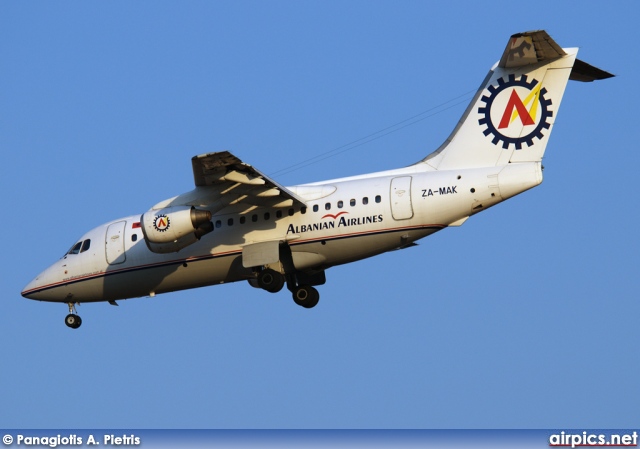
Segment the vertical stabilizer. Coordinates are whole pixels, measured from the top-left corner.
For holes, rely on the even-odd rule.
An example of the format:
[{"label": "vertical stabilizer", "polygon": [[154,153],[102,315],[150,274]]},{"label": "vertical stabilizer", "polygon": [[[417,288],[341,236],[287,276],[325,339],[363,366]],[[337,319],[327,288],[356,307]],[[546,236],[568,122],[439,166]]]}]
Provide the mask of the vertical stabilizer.
[{"label": "vertical stabilizer", "polygon": [[590,81],[609,77],[613,75],[576,60],[577,48],[562,48],[544,31],[532,31],[511,36],[501,59],[489,72],[452,134],[441,147],[421,161],[437,169],[471,168],[504,165],[515,162],[538,162],[542,159],[568,80],[572,79]]}]

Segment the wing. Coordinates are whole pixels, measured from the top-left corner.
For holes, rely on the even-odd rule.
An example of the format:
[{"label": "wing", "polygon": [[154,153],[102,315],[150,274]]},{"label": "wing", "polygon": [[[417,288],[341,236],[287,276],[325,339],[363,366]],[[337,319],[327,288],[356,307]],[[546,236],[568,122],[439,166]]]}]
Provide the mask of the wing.
[{"label": "wing", "polygon": [[243,212],[259,207],[282,208],[296,206],[300,207],[305,206],[305,200],[251,166],[245,163],[228,151],[199,155],[192,158],[194,180],[196,188],[192,191],[164,201],[155,205],[152,209],[157,209],[171,206],[186,205],[206,208],[215,213],[227,208],[231,208],[235,211]]}]

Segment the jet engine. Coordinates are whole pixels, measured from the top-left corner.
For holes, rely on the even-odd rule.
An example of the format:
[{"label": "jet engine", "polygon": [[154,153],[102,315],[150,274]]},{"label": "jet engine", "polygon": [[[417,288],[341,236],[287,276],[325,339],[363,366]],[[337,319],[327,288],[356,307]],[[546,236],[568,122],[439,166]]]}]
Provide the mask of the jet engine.
[{"label": "jet engine", "polygon": [[159,253],[166,253],[175,252],[195,242],[214,229],[211,221],[212,213],[206,210],[199,210],[192,206],[175,206],[145,212],[141,217],[141,226],[147,245],[152,252]]}]

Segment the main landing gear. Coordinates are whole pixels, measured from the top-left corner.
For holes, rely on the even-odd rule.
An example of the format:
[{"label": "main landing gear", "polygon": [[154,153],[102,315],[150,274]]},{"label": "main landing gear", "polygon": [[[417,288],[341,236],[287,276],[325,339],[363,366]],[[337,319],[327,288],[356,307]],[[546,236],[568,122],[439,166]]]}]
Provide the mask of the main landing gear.
[{"label": "main landing gear", "polygon": [[269,268],[265,268],[258,272],[255,280],[249,281],[251,285],[273,293],[279,292],[284,286],[286,281],[288,290],[291,291],[293,299],[296,304],[305,308],[312,308],[318,304],[320,295],[318,291],[312,286],[308,284],[300,282],[295,274],[287,274],[286,276],[275,270]]},{"label": "main landing gear", "polygon": [[65,324],[72,329],[76,329],[80,327],[82,323],[82,319],[80,317],[76,312],[74,303],[68,303],[70,313],[65,317]]},{"label": "main landing gear", "polygon": [[291,289],[292,293],[293,299],[296,304],[305,308],[312,308],[318,304],[320,295],[318,291],[314,287],[307,285],[302,285]]},{"label": "main landing gear", "polygon": [[282,274],[272,269],[264,269],[258,273],[257,280],[258,286],[263,289],[271,293],[276,293],[280,291],[283,287],[285,283],[285,279]]},{"label": "main landing gear", "polygon": [[287,287],[291,292],[295,303],[300,306],[309,309],[313,308],[318,304],[320,296],[319,291],[313,286],[322,285],[326,282],[325,272],[323,270],[312,273],[307,273],[299,271],[295,271],[291,274],[287,274],[286,278],[287,282]]}]

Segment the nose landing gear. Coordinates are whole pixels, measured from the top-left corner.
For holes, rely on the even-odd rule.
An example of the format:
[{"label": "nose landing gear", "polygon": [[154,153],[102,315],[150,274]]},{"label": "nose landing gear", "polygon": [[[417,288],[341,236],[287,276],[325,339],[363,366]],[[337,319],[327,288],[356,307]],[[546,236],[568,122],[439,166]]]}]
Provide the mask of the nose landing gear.
[{"label": "nose landing gear", "polygon": [[72,329],[76,329],[80,327],[82,323],[82,319],[78,316],[75,308],[75,303],[68,303],[70,313],[65,317],[65,324]]}]

